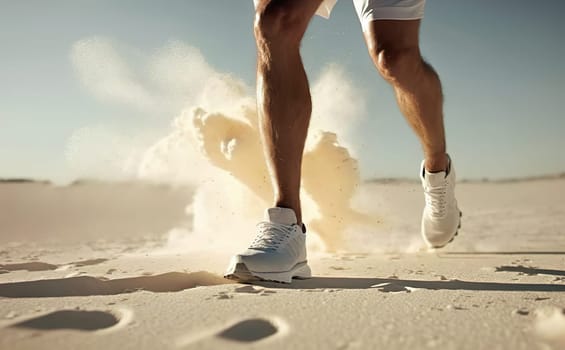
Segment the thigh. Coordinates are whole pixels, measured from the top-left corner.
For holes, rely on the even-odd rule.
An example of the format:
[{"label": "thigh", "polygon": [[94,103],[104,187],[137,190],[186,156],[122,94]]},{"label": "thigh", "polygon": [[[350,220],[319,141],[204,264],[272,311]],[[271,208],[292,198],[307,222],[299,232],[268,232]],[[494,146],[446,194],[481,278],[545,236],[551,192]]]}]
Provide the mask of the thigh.
[{"label": "thigh", "polygon": [[311,19],[322,1],[323,0],[254,0],[256,17],[254,22],[256,37],[267,37],[273,34],[279,35],[280,34],[287,38],[300,41]]},{"label": "thigh", "polygon": [[363,34],[369,50],[379,51],[383,49],[394,50],[419,49],[419,30],[421,21],[418,19],[416,20],[373,20],[366,23]]}]

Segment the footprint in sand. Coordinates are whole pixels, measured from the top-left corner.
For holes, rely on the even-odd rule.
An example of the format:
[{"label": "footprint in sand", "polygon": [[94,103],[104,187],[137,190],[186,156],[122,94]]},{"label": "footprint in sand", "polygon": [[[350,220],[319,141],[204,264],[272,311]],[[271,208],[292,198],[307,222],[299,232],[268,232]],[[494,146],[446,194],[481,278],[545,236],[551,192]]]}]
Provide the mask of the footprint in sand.
[{"label": "footprint in sand", "polygon": [[4,265],[0,264],[0,270],[5,271],[4,273],[15,271],[23,270],[31,272],[42,271],[54,270],[58,268],[58,265],[56,265],[40,262],[31,262],[27,263],[5,264]]},{"label": "footprint in sand", "polygon": [[110,328],[121,328],[131,321],[133,314],[131,311],[124,309],[117,313],[108,311],[90,310],[60,310],[52,312],[11,325],[12,328],[20,328],[36,330],[66,330],[95,331],[106,330]]},{"label": "footprint in sand", "polygon": [[278,332],[278,328],[273,323],[268,320],[259,318],[254,318],[241,321],[220,332],[217,336],[221,338],[239,342],[255,342],[270,337]]},{"label": "footprint in sand", "polygon": [[90,266],[100,264],[105,262],[109,260],[109,259],[102,258],[99,258],[95,259],[83,260],[70,263],[70,265],[74,265],[75,267],[79,267]]},{"label": "footprint in sand", "polygon": [[94,259],[72,262],[68,264],[58,265],[46,263],[38,261],[28,262],[24,263],[4,264],[0,264],[0,273],[6,273],[14,271],[23,271],[34,272],[54,270],[63,270],[67,269],[71,267],[79,267],[90,266],[103,263],[109,260],[107,259],[103,259]]},{"label": "footprint in sand", "polygon": [[184,347],[188,345],[193,345],[203,341],[214,339],[219,339],[224,341],[242,343],[251,345],[252,343],[266,341],[286,335],[288,332],[288,326],[283,320],[276,317],[272,318],[263,318],[258,317],[241,320],[233,323],[225,328],[209,328],[200,332],[182,337],[177,342],[177,347]]}]

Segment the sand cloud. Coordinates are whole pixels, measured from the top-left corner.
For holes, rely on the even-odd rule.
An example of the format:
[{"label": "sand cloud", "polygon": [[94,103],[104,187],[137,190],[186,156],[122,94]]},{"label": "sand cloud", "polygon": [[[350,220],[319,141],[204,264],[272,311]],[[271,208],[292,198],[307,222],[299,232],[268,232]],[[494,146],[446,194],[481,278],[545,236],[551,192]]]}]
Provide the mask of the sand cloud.
[{"label": "sand cloud", "polygon": [[[203,179],[202,170],[197,173],[194,169],[210,170],[196,150],[191,128],[192,109],[198,107],[210,112],[226,114],[235,119],[244,118],[241,114],[244,109],[254,108],[255,101],[253,89],[235,76],[217,70],[208,63],[200,50],[178,40],[173,40],[150,52],[144,52],[110,38],[95,36],[82,39],[73,44],[70,51],[70,58],[77,76],[85,89],[102,102],[128,107],[132,111],[123,117],[134,116],[141,112],[163,120],[171,120],[168,134],[152,142],[148,142],[147,132],[136,130],[126,133],[108,125],[87,126],[76,131],[69,140],[67,158],[76,175],[90,177],[131,177],[133,167],[139,177],[164,182],[185,182],[194,183]],[[320,130],[339,133],[339,142],[355,153],[355,131],[365,110],[365,100],[363,92],[352,83],[341,66],[330,64],[323,69],[319,77],[312,83],[313,113],[307,146],[312,148]],[[114,164],[109,169],[112,173],[105,174],[100,165]],[[96,148],[95,144],[105,146]]]},{"label": "sand cloud", "polygon": [[144,52],[109,38],[96,36],[82,39],[72,45],[70,59],[77,76],[86,90],[101,101],[118,104],[129,107],[138,112],[148,113],[160,117],[178,114],[183,107],[189,105],[203,105],[207,107],[221,108],[231,104],[236,100],[249,95],[249,88],[239,80],[232,76],[218,71],[208,64],[200,50],[177,40],[170,40],[165,45],[150,52]]},{"label": "sand cloud", "polygon": [[[178,41],[171,41],[151,53],[145,54],[106,38],[94,37],[81,40],[72,46],[71,59],[80,80],[88,91],[101,100],[129,107],[133,110],[173,118],[168,131],[150,143],[132,142],[132,135],[127,135],[120,140],[119,134],[103,128],[78,130],[69,141],[68,161],[79,169],[80,176],[87,176],[88,168],[107,169],[125,176],[166,183],[187,183],[197,186],[196,195],[187,210],[194,218],[191,234],[183,235],[185,228],[177,228],[169,234],[173,246],[201,246],[205,240],[209,245],[216,238],[224,242],[226,237],[216,234],[223,229],[217,226],[226,222],[246,236],[272,198],[271,187],[259,139],[258,120],[253,89],[236,77],[213,68],[198,49]],[[374,224],[370,218],[350,208],[350,204],[360,183],[359,167],[354,157],[356,127],[365,111],[365,96],[348,78],[342,67],[333,64],[325,67],[312,85],[313,113],[305,157],[304,178],[305,201],[304,210],[312,218],[311,229],[319,233],[327,246],[336,246],[349,223]],[[107,155],[102,154],[100,148],[93,147],[97,139],[107,145]],[[326,181],[317,181],[323,172]],[[248,237],[242,237],[237,241],[246,242]],[[222,242],[215,241],[212,245],[217,246]],[[190,240],[179,244],[184,239]]]},{"label": "sand cloud", "polygon": [[128,61],[119,51],[116,44],[112,40],[101,37],[91,37],[76,42],[71,49],[71,60],[76,73],[85,88],[98,98],[105,101],[121,103],[141,109],[154,109],[157,102],[150,90],[142,81]]},{"label": "sand cloud", "polygon": [[312,118],[310,126],[309,144],[311,145],[316,132],[322,130],[329,131],[339,134],[341,143],[355,153],[357,144],[355,141],[355,135],[364,115],[366,115],[366,96],[363,90],[355,86],[354,82],[347,76],[347,72],[340,65],[334,64],[328,64],[322,71],[317,80],[311,86],[313,105]]}]

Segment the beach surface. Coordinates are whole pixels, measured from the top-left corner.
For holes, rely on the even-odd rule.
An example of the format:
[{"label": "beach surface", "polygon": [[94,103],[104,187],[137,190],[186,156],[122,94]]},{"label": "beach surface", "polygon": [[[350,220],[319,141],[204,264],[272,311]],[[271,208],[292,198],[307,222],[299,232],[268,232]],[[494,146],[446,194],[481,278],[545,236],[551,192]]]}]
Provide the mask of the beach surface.
[{"label": "beach surface", "polygon": [[420,184],[401,181],[363,183],[354,204],[380,220],[381,226],[348,230],[341,251],[327,252],[313,234],[308,239],[311,246],[309,261],[315,277],[288,285],[275,283],[239,284],[221,277],[231,255],[248,245],[253,235],[253,226],[232,225],[233,207],[228,216],[214,210],[215,232],[193,233],[199,210],[192,188],[138,183],[83,182],[61,187],[39,182],[1,182],[0,192],[0,349],[236,349],[240,348],[301,349],[565,349],[565,178],[549,178],[519,181],[459,183],[456,194],[464,215],[462,227],[455,241],[442,250],[426,251],[419,236],[419,221],[423,201]]}]

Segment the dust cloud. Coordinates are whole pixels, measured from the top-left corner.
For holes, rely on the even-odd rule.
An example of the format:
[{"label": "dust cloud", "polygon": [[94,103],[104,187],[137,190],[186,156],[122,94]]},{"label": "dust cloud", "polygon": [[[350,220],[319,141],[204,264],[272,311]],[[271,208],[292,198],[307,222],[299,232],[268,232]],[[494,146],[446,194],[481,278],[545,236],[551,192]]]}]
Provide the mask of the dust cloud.
[{"label": "dust cloud", "polygon": [[[156,182],[189,184],[196,187],[196,194],[186,210],[193,220],[193,227],[178,227],[169,232],[169,248],[174,249],[235,249],[246,246],[254,233],[254,225],[262,218],[264,209],[272,205],[273,191],[262,150],[257,123],[257,114],[253,89],[235,76],[220,72],[209,64],[198,49],[175,40],[145,56],[137,50],[103,37],[92,37],[78,41],[71,49],[71,59],[78,77],[88,91],[101,101],[122,105],[137,113],[141,111],[158,115],[176,115],[167,134],[141,148],[138,144],[121,153],[114,148],[106,150],[109,158],[124,153],[127,157],[113,159],[112,163],[127,162],[127,166],[115,166],[110,169],[115,178],[116,170],[128,169],[136,178]],[[324,68],[312,85],[313,113],[303,162],[303,199],[304,221],[312,235],[309,244],[322,250],[335,250],[341,248],[347,229],[363,226],[367,231],[378,226],[379,219],[353,207],[352,201],[358,193],[361,181],[355,146],[356,127],[365,112],[365,98],[363,92],[352,83],[339,65],[331,64]],[[83,137],[87,133],[83,130],[72,139],[72,154],[85,156],[93,142]],[[102,171],[109,167],[89,163],[80,165],[84,174],[90,168]],[[113,144],[120,145],[119,137],[112,133]]]}]

